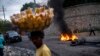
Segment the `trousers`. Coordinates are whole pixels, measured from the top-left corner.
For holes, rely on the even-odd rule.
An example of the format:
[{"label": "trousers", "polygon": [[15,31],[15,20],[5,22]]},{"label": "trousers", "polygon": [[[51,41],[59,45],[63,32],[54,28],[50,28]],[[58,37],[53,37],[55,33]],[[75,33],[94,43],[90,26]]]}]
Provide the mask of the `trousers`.
[{"label": "trousers", "polygon": [[4,55],[3,50],[3,48],[0,48],[0,56],[3,56]]}]

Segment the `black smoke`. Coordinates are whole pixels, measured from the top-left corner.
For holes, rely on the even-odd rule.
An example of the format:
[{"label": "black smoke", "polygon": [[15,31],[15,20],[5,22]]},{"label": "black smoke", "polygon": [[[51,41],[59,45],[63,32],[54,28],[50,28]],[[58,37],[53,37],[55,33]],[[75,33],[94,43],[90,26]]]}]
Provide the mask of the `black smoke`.
[{"label": "black smoke", "polygon": [[72,33],[70,29],[68,27],[66,23],[66,21],[65,23],[63,16],[64,18],[64,12],[62,4],[63,6],[63,0],[49,0],[48,2],[48,6],[49,6],[53,8],[54,8],[54,16],[55,14],[54,19],[55,23],[59,26],[61,33],[65,33],[69,35],[70,37],[72,34]]}]

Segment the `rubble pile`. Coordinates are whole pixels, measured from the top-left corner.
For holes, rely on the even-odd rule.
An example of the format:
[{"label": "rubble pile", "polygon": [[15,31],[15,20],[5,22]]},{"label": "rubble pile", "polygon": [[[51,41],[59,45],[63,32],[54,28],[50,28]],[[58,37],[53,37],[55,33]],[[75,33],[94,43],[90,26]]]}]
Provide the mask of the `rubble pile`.
[{"label": "rubble pile", "polygon": [[9,46],[5,46],[4,49],[4,56],[34,56],[34,51],[28,49],[16,47]]}]

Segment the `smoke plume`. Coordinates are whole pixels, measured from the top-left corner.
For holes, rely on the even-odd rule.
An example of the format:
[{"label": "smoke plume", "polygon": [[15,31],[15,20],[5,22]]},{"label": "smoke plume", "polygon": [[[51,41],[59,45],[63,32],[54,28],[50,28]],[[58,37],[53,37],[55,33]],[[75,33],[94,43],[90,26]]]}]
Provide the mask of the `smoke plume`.
[{"label": "smoke plume", "polygon": [[72,33],[70,29],[68,27],[66,23],[66,21],[65,23],[63,16],[64,18],[64,14],[63,10],[64,12],[63,8],[62,3],[63,5],[63,0],[49,0],[48,2],[48,6],[52,7],[53,9],[54,7],[54,16],[55,14],[54,19],[55,23],[59,26],[61,33],[65,33],[69,35],[70,37],[72,34]]}]

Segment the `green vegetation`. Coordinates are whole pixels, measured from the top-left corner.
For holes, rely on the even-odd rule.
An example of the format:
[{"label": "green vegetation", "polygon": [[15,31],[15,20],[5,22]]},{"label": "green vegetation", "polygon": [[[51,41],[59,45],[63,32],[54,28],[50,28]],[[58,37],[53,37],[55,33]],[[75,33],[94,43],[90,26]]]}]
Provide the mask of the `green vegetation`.
[{"label": "green vegetation", "polygon": [[4,32],[10,29],[11,29],[11,22],[7,20],[4,20],[0,19],[0,32]]},{"label": "green vegetation", "polygon": [[100,3],[100,0],[64,0],[63,6],[64,8],[75,5],[87,3]]},{"label": "green vegetation", "polygon": [[40,5],[38,4],[36,4],[32,2],[28,3],[25,3],[21,9],[21,11],[23,11],[28,8],[30,7],[31,8],[35,9],[35,7],[40,7]]}]

